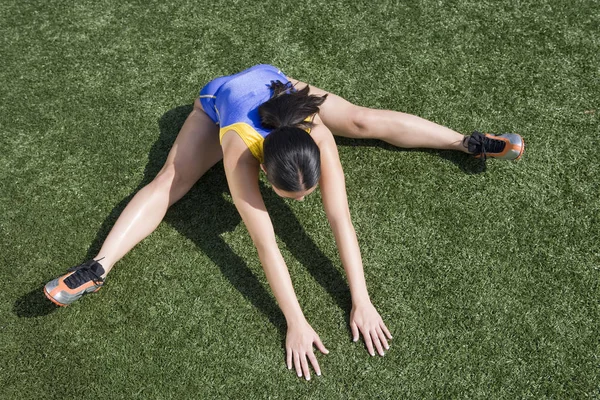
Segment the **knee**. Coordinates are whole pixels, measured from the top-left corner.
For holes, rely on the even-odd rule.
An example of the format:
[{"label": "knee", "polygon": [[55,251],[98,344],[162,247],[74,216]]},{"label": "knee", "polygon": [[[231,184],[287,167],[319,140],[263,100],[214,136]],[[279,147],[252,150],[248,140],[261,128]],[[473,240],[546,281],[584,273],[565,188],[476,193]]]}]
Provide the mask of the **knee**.
[{"label": "knee", "polygon": [[376,123],[376,117],[374,114],[374,110],[365,107],[355,106],[351,114],[350,121],[351,126],[350,127],[353,136],[359,138],[375,138],[376,129],[373,129]]},{"label": "knee", "polygon": [[164,196],[169,198],[169,206],[176,202],[188,192],[195,182],[192,181],[180,172],[178,172],[176,166],[171,163],[167,163],[161,170],[150,184],[154,193],[159,196]]},{"label": "knee", "polygon": [[173,189],[181,185],[182,181],[182,177],[180,175],[176,170],[175,165],[171,163],[167,163],[159,172],[152,182],[155,190],[162,192],[166,194],[170,193]]}]

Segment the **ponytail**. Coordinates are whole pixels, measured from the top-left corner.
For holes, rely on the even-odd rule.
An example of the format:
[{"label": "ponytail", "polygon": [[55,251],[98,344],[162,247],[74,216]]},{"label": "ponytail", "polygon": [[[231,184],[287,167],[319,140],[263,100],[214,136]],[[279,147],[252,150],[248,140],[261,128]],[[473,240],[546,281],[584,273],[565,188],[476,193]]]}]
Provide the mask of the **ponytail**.
[{"label": "ponytail", "polygon": [[284,84],[280,81],[271,81],[272,97],[258,107],[262,125],[266,128],[272,130],[263,142],[264,167],[267,172],[267,178],[276,188],[290,192],[300,192],[305,191],[315,186],[320,178],[320,151],[313,139],[306,131],[313,127],[314,123],[306,118],[319,111],[319,106],[323,104],[328,95],[321,96],[309,95],[309,85],[298,91],[292,86],[291,82]]},{"label": "ponytail", "polygon": [[325,100],[327,95],[321,96],[309,95],[309,86],[297,91],[293,86],[291,82],[283,83],[278,80],[271,82],[270,88],[273,92],[272,97],[260,106],[258,110],[261,120],[261,124],[268,129],[275,129],[285,127],[296,127],[307,130],[313,127],[312,121],[305,121],[306,118],[318,112],[319,108]]}]

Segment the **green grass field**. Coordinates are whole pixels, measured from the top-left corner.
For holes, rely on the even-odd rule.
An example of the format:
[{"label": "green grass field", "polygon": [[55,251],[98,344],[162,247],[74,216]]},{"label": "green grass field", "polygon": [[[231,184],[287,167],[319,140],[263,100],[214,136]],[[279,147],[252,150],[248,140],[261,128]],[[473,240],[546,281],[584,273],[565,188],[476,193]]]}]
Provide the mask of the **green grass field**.
[{"label": "green grass field", "polygon": [[[0,8],[0,399],[77,398],[123,399],[262,398],[284,399],[409,398],[600,398],[600,156],[600,16],[596,0],[484,1],[288,1],[24,1],[4,0]],[[263,192],[304,313],[331,352],[319,357],[324,376],[306,382],[284,367],[285,321],[268,286],[251,240],[230,199],[221,165],[215,166],[169,214],[157,230],[119,263],[100,292],[58,310],[42,296],[42,285],[95,253],[128,199],[157,173],[200,88],[211,78],[236,72],[257,63],[274,63],[290,76],[338,94],[359,105],[410,112],[460,131],[519,132],[528,143],[523,159],[516,162],[489,161],[486,165],[459,153],[397,149],[375,141],[338,140],[353,221],[359,238],[370,296],[394,335],[390,351],[382,358],[369,356],[362,344],[352,343],[348,326],[350,299],[344,273],[317,191],[301,203],[280,199],[264,184]]]}]

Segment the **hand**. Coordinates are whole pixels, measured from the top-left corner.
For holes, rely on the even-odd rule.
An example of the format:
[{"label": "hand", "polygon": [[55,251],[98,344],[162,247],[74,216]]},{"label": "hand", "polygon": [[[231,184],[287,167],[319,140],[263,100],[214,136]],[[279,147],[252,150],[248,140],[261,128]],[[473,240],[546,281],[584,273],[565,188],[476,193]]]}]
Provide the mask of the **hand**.
[{"label": "hand", "polygon": [[311,363],[313,368],[318,376],[322,374],[317,359],[313,352],[313,343],[324,354],[330,353],[325,347],[316,333],[306,321],[298,324],[288,324],[288,328],[286,340],[286,362],[288,369],[292,369],[292,359],[296,370],[298,377],[305,376],[306,380],[310,380],[310,372],[307,357]]},{"label": "hand", "polygon": [[383,322],[381,317],[373,305],[369,302],[358,305],[353,305],[350,318],[350,325],[354,343],[359,339],[359,329],[362,334],[368,351],[373,357],[375,354],[374,347],[376,348],[379,355],[384,357],[384,347],[387,351],[389,348],[388,339],[392,339],[392,335]]}]

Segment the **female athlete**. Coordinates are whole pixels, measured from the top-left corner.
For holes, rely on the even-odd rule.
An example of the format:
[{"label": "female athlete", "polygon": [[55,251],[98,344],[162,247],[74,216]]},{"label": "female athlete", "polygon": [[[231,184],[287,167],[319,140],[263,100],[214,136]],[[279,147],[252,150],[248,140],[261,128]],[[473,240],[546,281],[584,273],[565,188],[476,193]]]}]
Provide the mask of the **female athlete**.
[{"label": "female athlete", "polygon": [[398,147],[415,148],[452,149],[485,158],[516,159],[521,156],[525,145],[518,134],[486,135],[476,132],[467,136],[413,115],[392,111],[370,109],[354,105],[340,97],[287,77],[278,68],[268,65],[257,65],[237,74],[216,78],[203,88],[173,145],[165,164],[154,179],[134,196],[117,220],[96,257],[77,266],[45,285],[44,292],[49,299],[59,306],[69,305],[83,295],[100,290],[113,266],[138,243],[156,229],[170,206],[182,198],[207,170],[222,159],[232,199],[251,236],[271,288],[287,322],[286,363],[289,369],[294,367],[298,375],[310,379],[309,362],[318,376],[322,373],[313,351],[313,344],[323,353],[328,353],[320,338],[305,318],[296,297],[287,267],[277,245],[272,224],[259,190],[259,173],[263,170],[277,195],[301,201],[319,186],[325,211],[336,241],[351,293],[352,308],[349,322],[354,342],[362,335],[369,353],[383,356],[392,335],[369,299],[357,237],[350,218],[343,173],[333,135],[354,138],[380,139]]}]

